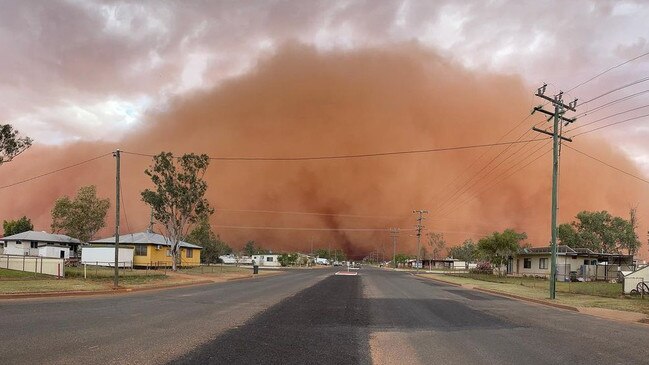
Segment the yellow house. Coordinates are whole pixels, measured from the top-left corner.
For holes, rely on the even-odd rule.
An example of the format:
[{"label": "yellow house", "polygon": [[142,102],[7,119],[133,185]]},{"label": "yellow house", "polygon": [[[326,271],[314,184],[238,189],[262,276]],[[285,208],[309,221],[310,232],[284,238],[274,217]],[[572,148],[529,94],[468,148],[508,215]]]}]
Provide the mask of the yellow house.
[{"label": "yellow house", "polygon": [[[135,247],[133,259],[133,265],[141,267],[163,267],[172,265],[171,248],[171,242],[165,236],[155,233],[147,231],[123,235],[119,236],[119,243]],[[200,265],[200,256],[202,247],[182,241],[180,241],[180,266],[184,267]],[[115,236],[97,240],[91,241],[90,244],[114,244]]]}]

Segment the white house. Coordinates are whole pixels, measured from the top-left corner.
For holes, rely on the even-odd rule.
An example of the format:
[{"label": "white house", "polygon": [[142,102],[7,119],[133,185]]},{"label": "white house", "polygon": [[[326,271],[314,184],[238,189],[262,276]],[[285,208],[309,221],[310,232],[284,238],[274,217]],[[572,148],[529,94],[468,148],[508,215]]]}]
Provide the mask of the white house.
[{"label": "white house", "polygon": [[273,254],[266,254],[262,255],[253,255],[252,258],[255,264],[261,267],[280,267],[281,265],[278,259],[279,255]]},{"label": "white house", "polygon": [[34,256],[45,257],[64,258],[66,259],[70,257],[70,251],[74,252],[75,248],[82,244],[81,241],[62,234],[53,234],[37,231],[28,231],[5,237],[0,240],[4,244],[4,255]]},{"label": "white house", "polygon": [[[574,248],[564,245],[557,245],[557,279],[562,281],[569,279],[571,271],[577,276],[589,280],[609,280],[617,278],[617,272],[621,270],[628,270],[634,267],[632,255],[627,255],[607,253],[598,253],[586,248]],[[551,252],[550,247],[523,248],[514,259],[510,260],[506,271],[511,274],[550,277],[550,270]]]}]

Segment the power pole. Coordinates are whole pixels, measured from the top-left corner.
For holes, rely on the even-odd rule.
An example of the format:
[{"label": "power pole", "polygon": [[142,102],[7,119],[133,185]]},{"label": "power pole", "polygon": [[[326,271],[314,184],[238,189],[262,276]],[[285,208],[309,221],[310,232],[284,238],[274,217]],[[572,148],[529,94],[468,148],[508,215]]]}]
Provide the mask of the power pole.
[{"label": "power pole", "polygon": [[561,131],[562,127],[574,122],[577,118],[567,118],[562,115],[568,110],[574,112],[576,111],[577,99],[567,104],[563,103],[562,96],[563,92],[551,97],[545,95],[547,83],[538,89],[535,95],[552,103],[554,107],[554,112],[544,110],[542,106],[534,107],[532,114],[537,111],[549,116],[548,121],[553,120],[553,129],[551,133],[547,131],[533,127],[533,130],[544,134],[551,135],[553,139],[553,161],[551,219],[551,262],[550,285],[550,299],[556,299],[557,254],[557,207],[558,185],[560,139],[565,141],[572,142],[572,140],[561,135]]},{"label": "power pole", "polygon": [[397,240],[399,233],[399,229],[397,228],[390,228],[390,236],[392,237],[393,243],[393,266],[396,271],[397,266],[396,257],[396,250]]},{"label": "power pole", "polygon": [[116,211],[115,234],[115,255],[114,282],[114,288],[118,288],[119,276],[119,236],[120,232],[119,228],[120,222],[120,161],[120,150],[118,149],[112,154],[116,159]]},{"label": "power pole", "polygon": [[416,270],[417,274],[419,272],[420,254],[421,256],[420,248],[420,244],[421,234],[423,227],[422,222],[425,218],[424,219],[423,214],[428,214],[428,210],[413,210],[413,214],[414,213],[418,214],[417,223],[416,227],[417,231],[416,235],[417,237],[417,251]]}]

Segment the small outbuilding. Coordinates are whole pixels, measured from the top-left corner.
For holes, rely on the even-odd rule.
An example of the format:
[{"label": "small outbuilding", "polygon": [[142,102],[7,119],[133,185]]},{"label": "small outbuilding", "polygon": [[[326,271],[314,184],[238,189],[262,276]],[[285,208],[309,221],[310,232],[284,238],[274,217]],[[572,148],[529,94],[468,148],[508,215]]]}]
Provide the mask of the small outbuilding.
[{"label": "small outbuilding", "polygon": [[[152,232],[147,231],[143,232],[133,233],[119,236],[119,243],[130,246],[134,246],[133,261],[133,266],[144,267],[167,267],[172,266],[171,248],[172,244],[168,238],[162,235]],[[179,242],[180,250],[180,266],[186,267],[191,266],[199,266],[202,247],[182,241]],[[115,236],[102,239],[91,241],[90,244],[95,245],[115,245]]]}]

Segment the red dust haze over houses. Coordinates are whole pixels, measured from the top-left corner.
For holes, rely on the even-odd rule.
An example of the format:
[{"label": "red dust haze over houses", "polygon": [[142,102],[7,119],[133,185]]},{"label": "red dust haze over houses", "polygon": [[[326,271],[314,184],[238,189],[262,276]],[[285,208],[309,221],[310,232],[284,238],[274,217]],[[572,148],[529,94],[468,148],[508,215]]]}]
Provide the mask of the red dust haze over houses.
[{"label": "red dust haze over houses", "polygon": [[[347,51],[319,51],[309,46],[287,44],[246,73],[207,90],[193,92],[174,99],[167,109],[149,113],[144,124],[117,143],[81,142],[47,146],[37,143],[14,161],[1,167],[0,185],[7,185],[106,153],[95,161],[0,190],[0,219],[14,219],[24,215],[31,217],[37,230],[49,230],[50,211],[57,196],[74,194],[81,185],[96,184],[101,197],[109,197],[114,209],[115,163],[109,153],[118,148],[125,151],[122,158],[123,209],[121,231],[139,231],[148,227],[149,211],[140,198],[140,192],[151,184],[142,171],[151,163],[150,157],[127,153],[155,154],[161,151],[206,153],[212,157],[262,157],[273,158],[353,155],[430,149],[539,139],[545,136],[530,131],[532,126],[547,127],[541,115],[529,116],[534,92],[517,77],[468,70],[444,57],[412,44]],[[551,145],[547,139],[511,145],[393,155],[313,160],[212,160],[206,176],[209,187],[207,196],[216,211],[211,220],[216,232],[236,249],[250,239],[273,251],[293,250],[308,251],[313,247],[343,248],[349,255],[363,255],[378,248],[390,258],[392,250],[388,227],[402,227],[398,251],[415,253],[413,208],[430,210],[425,223],[428,230],[444,233],[450,247],[507,227],[526,232],[532,246],[548,245],[550,232]],[[629,208],[638,206],[640,238],[644,243],[649,221],[647,185],[564,147],[561,158],[559,223],[568,222],[581,210],[604,210],[628,218]],[[633,163],[597,135],[585,134],[569,145],[626,171],[642,176]],[[109,214],[107,226],[99,235],[112,235],[113,216]],[[482,170],[483,165],[500,154],[499,158]],[[467,194],[453,194],[463,186]],[[646,245],[639,255],[646,257]]]}]

